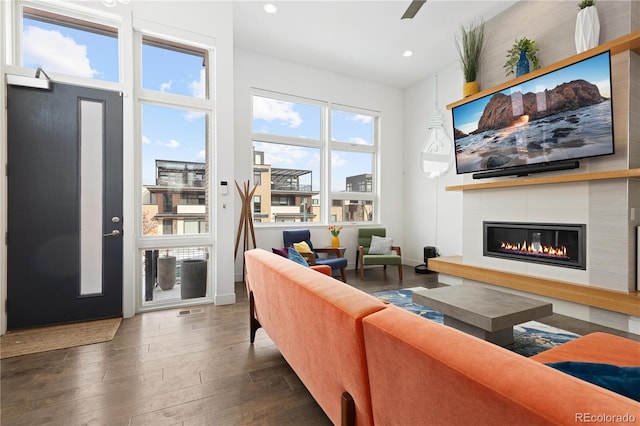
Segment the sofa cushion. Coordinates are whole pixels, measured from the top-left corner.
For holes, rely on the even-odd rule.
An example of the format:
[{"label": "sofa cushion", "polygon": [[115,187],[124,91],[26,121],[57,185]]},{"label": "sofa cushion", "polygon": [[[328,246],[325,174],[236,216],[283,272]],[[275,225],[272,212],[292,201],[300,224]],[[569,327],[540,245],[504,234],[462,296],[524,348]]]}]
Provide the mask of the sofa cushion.
[{"label": "sofa cushion", "polygon": [[565,361],[556,363],[548,363],[547,365],[551,367],[573,376],[630,398],[640,401],[640,367],[622,367],[610,364],[583,362]]},{"label": "sofa cushion", "polygon": [[371,238],[371,244],[368,251],[368,254],[373,255],[384,255],[391,254],[391,247],[393,243],[393,239],[391,238],[381,237],[374,235]]},{"label": "sofa cushion", "polygon": [[310,265],[309,264],[304,258],[295,248],[291,247],[288,250],[288,259],[289,259],[303,266],[309,267]]}]

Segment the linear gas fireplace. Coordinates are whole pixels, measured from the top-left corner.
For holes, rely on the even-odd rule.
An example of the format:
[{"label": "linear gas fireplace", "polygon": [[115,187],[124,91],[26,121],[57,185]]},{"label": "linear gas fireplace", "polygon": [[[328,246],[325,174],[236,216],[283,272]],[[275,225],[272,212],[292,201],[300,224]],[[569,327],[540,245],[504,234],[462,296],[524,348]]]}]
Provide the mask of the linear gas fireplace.
[{"label": "linear gas fireplace", "polygon": [[551,224],[508,222],[489,222],[485,221],[483,235],[484,242],[483,252],[484,256],[497,257],[520,261],[540,263],[579,269],[586,269],[585,246],[585,224]]}]

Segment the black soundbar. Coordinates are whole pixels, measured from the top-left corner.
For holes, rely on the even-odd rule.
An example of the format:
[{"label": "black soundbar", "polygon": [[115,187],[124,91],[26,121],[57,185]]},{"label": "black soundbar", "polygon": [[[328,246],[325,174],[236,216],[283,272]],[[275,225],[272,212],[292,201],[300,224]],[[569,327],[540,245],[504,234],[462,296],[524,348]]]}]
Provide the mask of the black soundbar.
[{"label": "black soundbar", "polygon": [[579,161],[573,161],[569,162],[549,163],[543,163],[535,165],[520,166],[483,172],[475,173],[472,176],[473,179],[479,179],[515,175],[519,177],[526,176],[530,174],[552,171],[574,169],[579,168]]}]

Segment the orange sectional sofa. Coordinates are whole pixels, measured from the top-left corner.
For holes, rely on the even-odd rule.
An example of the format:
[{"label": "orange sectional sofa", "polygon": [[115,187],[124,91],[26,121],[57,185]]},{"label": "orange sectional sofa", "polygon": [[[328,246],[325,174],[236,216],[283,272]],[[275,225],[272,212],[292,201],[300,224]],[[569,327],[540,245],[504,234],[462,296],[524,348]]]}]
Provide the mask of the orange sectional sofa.
[{"label": "orange sectional sofa", "polygon": [[261,249],[246,251],[247,283],[250,301],[251,342],[260,326],[264,329],[329,418],[335,424],[376,425],[428,425],[575,424],[603,416],[626,416],[640,423],[640,403],[628,398],[560,372],[542,363],[568,360],[610,363],[622,366],[640,365],[640,342],[601,333],[585,336],[531,358],[527,358],[449,327],[428,320],[379,300],[346,284]]}]

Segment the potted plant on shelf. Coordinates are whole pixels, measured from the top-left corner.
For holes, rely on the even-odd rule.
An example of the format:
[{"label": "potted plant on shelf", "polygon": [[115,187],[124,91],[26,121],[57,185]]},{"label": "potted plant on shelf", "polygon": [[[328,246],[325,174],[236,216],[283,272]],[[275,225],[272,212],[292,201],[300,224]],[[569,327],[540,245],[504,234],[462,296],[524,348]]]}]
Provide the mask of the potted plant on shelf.
[{"label": "potted plant on shelf", "polygon": [[577,16],[575,32],[575,41],[577,54],[597,46],[599,43],[599,39],[600,25],[597,10],[595,6],[596,0],[582,0],[578,6],[580,9]]},{"label": "potted plant on shelf", "polygon": [[503,67],[507,76],[515,73],[517,77],[525,74],[530,71],[530,67],[529,63],[530,61],[535,71],[541,67],[537,55],[539,50],[534,41],[525,37],[515,41],[514,46],[506,53],[507,61]]},{"label": "potted plant on shelf", "polygon": [[455,36],[455,43],[459,54],[460,62],[465,80],[465,84],[463,87],[463,96],[467,97],[478,92],[479,88],[477,80],[477,75],[481,60],[485,33],[485,23],[481,20],[474,20],[467,29],[461,23],[459,37]]}]

